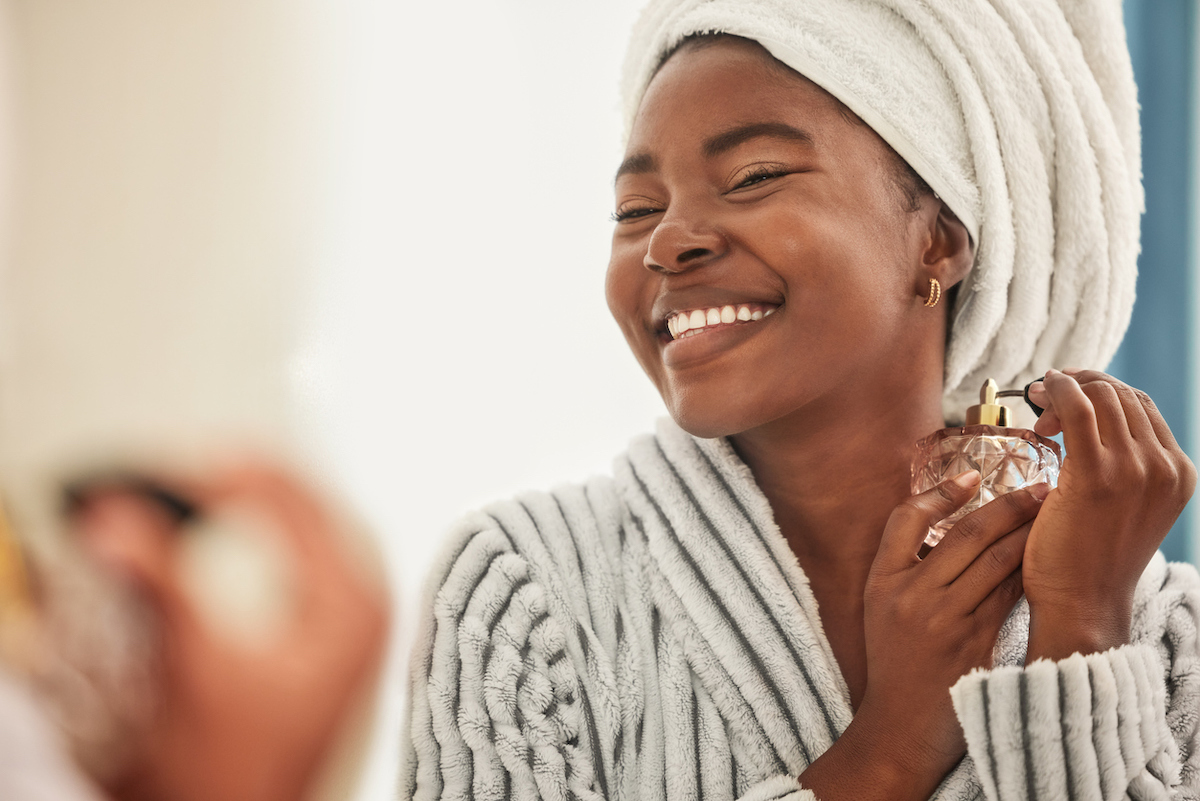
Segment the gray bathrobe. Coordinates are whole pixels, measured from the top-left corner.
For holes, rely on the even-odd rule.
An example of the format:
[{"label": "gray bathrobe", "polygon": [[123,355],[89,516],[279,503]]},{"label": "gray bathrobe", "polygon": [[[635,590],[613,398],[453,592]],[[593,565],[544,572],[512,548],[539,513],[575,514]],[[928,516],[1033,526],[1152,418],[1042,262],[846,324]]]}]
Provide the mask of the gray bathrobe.
[{"label": "gray bathrobe", "polygon": [[[696,440],[668,422],[616,460],[614,476],[500,503],[462,521],[432,577],[413,663],[401,782],[401,798],[490,799],[814,799],[795,778],[837,739],[853,717],[848,691],[825,637],[811,590],[749,471],[724,440]],[[1112,651],[1023,667],[1029,610],[1022,602],[1001,633],[994,670],[972,672],[951,690],[970,751],[933,796],[939,799],[1200,799],[1200,668],[1197,617],[1200,612],[1200,579],[1189,565],[1169,564],[1158,554],[1139,583],[1134,610],[1133,643]]]}]

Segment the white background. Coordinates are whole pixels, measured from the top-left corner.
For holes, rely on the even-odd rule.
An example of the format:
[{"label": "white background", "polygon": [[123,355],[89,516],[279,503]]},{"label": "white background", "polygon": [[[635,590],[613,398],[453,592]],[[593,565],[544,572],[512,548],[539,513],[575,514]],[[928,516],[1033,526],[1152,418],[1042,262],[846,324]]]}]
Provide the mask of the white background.
[{"label": "white background", "polygon": [[[618,81],[625,40],[641,0],[583,4],[552,0],[403,4],[350,2],[340,97],[337,170],[328,210],[333,223],[318,265],[318,286],[295,367],[304,413],[355,501],[380,533],[394,571],[408,634],[418,585],[444,528],[465,510],[524,489],[543,488],[601,472],[629,438],[650,428],[662,405],[630,355],[603,302],[603,281],[611,229],[612,177],[621,155]],[[390,686],[377,748],[362,798],[388,798],[395,781],[400,686]]]}]

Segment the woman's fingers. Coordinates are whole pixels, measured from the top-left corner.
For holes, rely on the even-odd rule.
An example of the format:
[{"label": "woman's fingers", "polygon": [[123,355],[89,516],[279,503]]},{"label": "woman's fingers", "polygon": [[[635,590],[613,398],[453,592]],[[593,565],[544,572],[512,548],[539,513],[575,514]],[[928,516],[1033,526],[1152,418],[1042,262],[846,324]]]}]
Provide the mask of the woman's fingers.
[{"label": "woman's fingers", "polygon": [[283,470],[266,461],[252,457],[243,457],[209,469],[202,477],[158,471],[152,477],[133,475],[118,479],[113,485],[119,488],[125,485],[153,506],[162,506],[161,497],[174,498],[189,509],[190,514],[177,520],[185,533],[187,524],[205,520],[220,520],[247,534],[276,540],[290,556],[289,567],[296,572],[299,587],[341,596],[343,588],[361,586],[360,571],[350,562],[340,528],[312,490]]},{"label": "woman's fingers", "polygon": [[917,554],[931,526],[946,518],[970,500],[977,488],[980,481],[979,471],[969,470],[927,491],[910,497],[897,506],[886,524],[875,563],[877,567],[890,571],[900,570],[919,561]]},{"label": "woman's fingers", "polygon": [[259,461],[244,459],[216,474],[208,489],[206,507],[210,514],[236,517],[256,534],[273,539],[285,548],[289,558],[289,567],[295,574],[298,636],[311,636],[310,626],[336,637],[346,624],[347,604],[353,604],[370,584],[351,562],[343,532],[309,489],[281,470]]},{"label": "woman's fingers", "polygon": [[1062,429],[1061,424],[1050,400],[1044,384],[1044,379],[1040,379],[1031,383],[1028,388],[1027,395],[1027,400],[1043,409],[1034,425],[1034,431],[1042,436],[1051,437],[1060,433]]},{"label": "woman's fingers", "polygon": [[1092,371],[1064,371],[1075,375],[1083,384],[1085,390],[1098,385],[1112,386],[1119,398],[1129,429],[1131,440],[1124,443],[1114,443],[1114,447],[1124,446],[1115,452],[1126,466],[1141,471],[1154,487],[1152,493],[1161,498],[1183,487],[1184,503],[1194,487],[1194,466],[1181,448],[1153,400],[1144,392],[1103,373]]},{"label": "woman's fingers", "polygon": [[[1148,396],[1107,374],[1098,371],[1069,369],[1062,371],[1077,381],[1096,407],[1101,424],[1101,437],[1106,447],[1120,446],[1123,434],[1142,443],[1154,443],[1157,437],[1150,420],[1147,408],[1142,399],[1149,400]],[[1106,432],[1105,417],[1112,417],[1115,421]],[[1101,412],[1101,403],[1106,407]]]},{"label": "woman's fingers", "polygon": [[1001,626],[1011,613],[1023,594],[1023,574],[1021,569],[1017,568],[995,585],[991,591],[976,607],[973,614],[981,626],[989,629]]},{"label": "woman's fingers", "polygon": [[312,491],[281,469],[259,459],[245,458],[210,470],[201,477],[156,472],[152,479],[144,474],[124,474],[76,483],[68,491],[70,513],[77,523],[114,506],[123,517],[104,526],[85,527],[82,535],[97,555],[139,583],[161,603],[169,602],[173,613],[190,613],[197,602],[186,593],[178,545],[189,537],[204,536],[208,525],[243,538],[259,538],[279,544],[280,569],[289,575],[286,625],[278,635],[317,656],[338,654],[340,640],[373,640],[386,626],[386,591],[353,558],[344,532]]},{"label": "woman's fingers", "polygon": [[188,626],[194,622],[190,604],[179,579],[177,522],[156,505],[135,493],[111,487],[92,494],[72,509],[71,516],[85,550],[107,568],[131,583],[166,617]]},{"label": "woman's fingers", "polygon": [[1133,437],[1138,440],[1151,443],[1156,439],[1163,448],[1175,452],[1180,450],[1177,441],[1153,400],[1148,394],[1101,372],[1069,369],[1063,371],[1081,382],[1107,381],[1115,386],[1120,394]]},{"label": "woman's fingers", "polygon": [[1163,448],[1176,454],[1183,455],[1183,452],[1168,425],[1153,400],[1149,395],[1142,391],[1135,389],[1138,399],[1146,413],[1154,434]]},{"label": "woman's fingers", "polygon": [[[1065,369],[1059,375],[1074,379],[1093,406],[1100,441],[1105,448],[1120,447],[1128,438],[1140,443],[1152,444],[1156,441],[1167,450],[1178,451],[1178,445],[1169,427],[1151,398],[1144,392],[1128,385],[1103,372],[1091,370]],[[1035,424],[1034,431],[1045,436],[1053,436],[1064,430],[1058,412],[1043,381],[1030,389],[1030,399],[1046,409]],[[1048,371],[1048,378],[1059,371]],[[1064,397],[1060,390],[1060,401]]]},{"label": "woman's fingers", "polygon": [[1029,524],[1036,516],[1049,490],[1048,485],[1040,484],[1003,495],[965,516],[953,526],[940,543],[925,558],[929,579],[936,586],[946,586],[956,582],[975,565],[990,566],[990,573],[978,568],[973,575],[977,582],[988,583],[988,590],[1001,578],[1014,570],[1020,561],[1020,553],[1013,564],[1003,558],[1000,565],[993,562],[999,557],[1009,557],[1008,549],[996,549],[997,542]]},{"label": "woman's fingers", "polygon": [[1094,463],[1103,455],[1103,448],[1096,411],[1092,401],[1074,378],[1056,370],[1051,370],[1046,373],[1043,383],[1055,413],[1061,422],[1064,442],[1068,453],[1073,457]]},{"label": "woman's fingers", "polygon": [[1096,427],[1100,437],[1100,442],[1105,448],[1116,449],[1127,447],[1133,438],[1119,392],[1111,382],[1097,380],[1088,382],[1076,379],[1085,396],[1091,401],[1096,419]]},{"label": "woman's fingers", "polygon": [[270,519],[276,525],[264,526],[262,534],[278,538],[301,559],[303,569],[321,569],[328,564],[337,565],[336,550],[328,535],[330,524],[327,514],[311,493],[283,471],[261,460],[243,457],[209,469],[203,478],[156,473],[153,481],[195,504],[199,513],[208,515],[225,510],[251,510]]},{"label": "woman's fingers", "polygon": [[1146,404],[1143,400],[1149,401],[1149,397],[1142,392],[1124,383],[1112,379],[1115,388],[1120,398],[1126,421],[1133,439],[1141,443],[1150,445],[1161,444],[1152,424]]},{"label": "woman's fingers", "polygon": [[1002,536],[981,552],[974,559],[952,584],[951,590],[965,608],[973,610],[979,607],[989,598],[1005,579],[1019,569],[1023,558],[1025,545],[1033,524],[1031,520]]},{"label": "woman's fingers", "polygon": [[1054,437],[1062,432],[1062,425],[1057,415],[1052,408],[1046,408],[1043,413],[1036,422],[1033,430],[1038,434],[1045,437]]}]

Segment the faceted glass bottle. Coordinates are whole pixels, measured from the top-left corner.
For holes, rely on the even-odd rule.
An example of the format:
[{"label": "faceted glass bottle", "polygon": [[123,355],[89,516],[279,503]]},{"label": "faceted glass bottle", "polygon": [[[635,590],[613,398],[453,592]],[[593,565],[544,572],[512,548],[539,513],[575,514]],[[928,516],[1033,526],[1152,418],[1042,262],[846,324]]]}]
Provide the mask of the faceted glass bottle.
[{"label": "faceted glass bottle", "polygon": [[997,402],[997,384],[990,378],[981,391],[979,405],[968,408],[965,426],[942,429],[919,441],[912,467],[911,487],[914,494],[926,491],[940,483],[971,469],[979,471],[982,480],[974,497],[953,514],[931,527],[925,541],[932,548],[959,519],[1000,495],[1038,483],[1056,485],[1063,455],[1058,444],[1029,430],[1007,427],[1012,411]]}]

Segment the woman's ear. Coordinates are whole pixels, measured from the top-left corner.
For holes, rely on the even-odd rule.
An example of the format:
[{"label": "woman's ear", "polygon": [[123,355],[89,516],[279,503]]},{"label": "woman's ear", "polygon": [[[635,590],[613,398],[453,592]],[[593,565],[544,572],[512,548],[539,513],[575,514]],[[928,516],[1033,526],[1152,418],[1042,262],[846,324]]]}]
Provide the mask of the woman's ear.
[{"label": "woman's ear", "polygon": [[934,200],[938,208],[936,216],[930,223],[930,236],[927,247],[923,255],[923,264],[929,277],[937,278],[945,289],[955,286],[964,279],[972,267],[974,256],[974,246],[964,225],[942,200],[935,195]]}]

